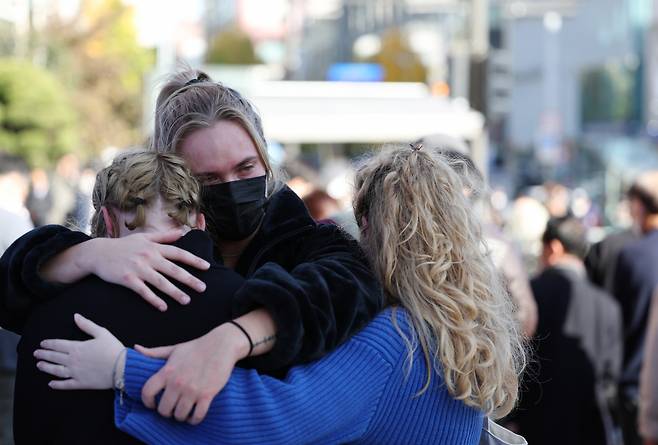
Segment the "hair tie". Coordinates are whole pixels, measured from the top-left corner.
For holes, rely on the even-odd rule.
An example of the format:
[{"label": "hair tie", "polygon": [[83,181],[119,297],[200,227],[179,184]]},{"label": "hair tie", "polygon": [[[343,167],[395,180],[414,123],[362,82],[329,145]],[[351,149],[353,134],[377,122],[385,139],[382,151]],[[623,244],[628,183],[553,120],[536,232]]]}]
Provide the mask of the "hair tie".
[{"label": "hair tie", "polygon": [[416,144],[410,143],[409,145],[413,152],[414,151],[418,151],[422,149],[423,148],[423,144],[422,143],[418,143]]},{"label": "hair tie", "polygon": [[198,83],[205,82],[206,80],[199,77],[197,77],[188,81],[184,84],[184,88],[185,87]]},{"label": "hair tie", "polygon": [[196,83],[206,82],[210,80],[211,79],[207,76],[202,74],[200,74],[193,79],[188,80],[183,86],[186,87],[192,85]]}]

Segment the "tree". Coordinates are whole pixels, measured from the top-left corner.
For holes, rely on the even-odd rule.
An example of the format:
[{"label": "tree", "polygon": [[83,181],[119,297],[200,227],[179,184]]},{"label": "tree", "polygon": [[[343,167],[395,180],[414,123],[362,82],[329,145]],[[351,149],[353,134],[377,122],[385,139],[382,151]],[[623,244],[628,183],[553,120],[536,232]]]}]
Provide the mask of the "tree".
[{"label": "tree", "polygon": [[77,16],[64,23],[55,16],[39,34],[37,44],[46,50],[47,67],[59,77],[69,90],[80,121],[80,142],[81,154],[92,156],[108,146],[127,146],[141,143],[141,130],[143,77],[154,62],[154,53],[138,46],[134,21],[134,10],[119,0],[82,0]]},{"label": "tree", "polygon": [[206,56],[206,62],[210,64],[230,64],[245,65],[261,63],[260,59],[256,56],[252,42],[246,34],[236,28],[231,28],[217,34],[212,40],[209,46]]},{"label": "tree", "polygon": [[384,80],[391,82],[426,82],[427,78],[427,72],[418,55],[412,51],[406,39],[399,29],[393,29],[386,32],[383,36],[381,42],[381,48],[379,52],[367,60],[368,62],[377,63],[384,67],[385,76]]},{"label": "tree", "polygon": [[26,61],[5,58],[0,60],[0,149],[22,156],[31,166],[45,166],[76,147],[76,116],[63,87],[52,74]]}]

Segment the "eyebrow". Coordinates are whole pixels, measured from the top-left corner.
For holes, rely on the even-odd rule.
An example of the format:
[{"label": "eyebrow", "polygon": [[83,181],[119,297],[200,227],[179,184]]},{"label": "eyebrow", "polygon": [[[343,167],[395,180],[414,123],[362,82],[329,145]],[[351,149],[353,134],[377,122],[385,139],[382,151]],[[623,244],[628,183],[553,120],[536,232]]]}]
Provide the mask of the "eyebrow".
[{"label": "eyebrow", "polygon": [[244,159],[235,166],[234,169],[238,169],[244,166],[249,163],[258,161],[258,157],[254,156],[250,156],[250,157]]}]

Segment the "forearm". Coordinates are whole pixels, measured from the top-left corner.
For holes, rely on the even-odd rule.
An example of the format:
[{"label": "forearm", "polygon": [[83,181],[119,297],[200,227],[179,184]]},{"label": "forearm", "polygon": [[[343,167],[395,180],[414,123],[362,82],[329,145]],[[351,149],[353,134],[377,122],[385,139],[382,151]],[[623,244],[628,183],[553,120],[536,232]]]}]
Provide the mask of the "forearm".
[{"label": "forearm", "polygon": [[[253,356],[264,354],[272,350],[276,341],[276,326],[272,317],[268,311],[262,308],[250,312],[234,320],[237,323],[246,331],[250,338],[253,345],[253,349],[250,355]],[[250,347],[249,340],[243,333],[238,331],[241,345],[241,350],[244,355],[241,359],[248,356]]]},{"label": "forearm", "polygon": [[277,340],[270,353],[255,357],[247,364],[261,370],[275,370],[317,359],[340,344],[361,328],[381,309],[383,300],[380,287],[365,263],[358,264],[351,258],[334,258],[301,264],[290,272],[275,263],[267,263],[249,279],[236,295],[235,312],[240,313],[258,307],[265,308],[272,316],[277,327]]},{"label": "forearm", "polygon": [[87,254],[91,250],[99,243],[100,239],[91,239],[91,240],[78,244],[53,257],[42,266],[38,272],[42,279],[48,282],[60,284],[70,284],[78,281],[84,278],[92,272],[91,267],[92,262]]},{"label": "forearm", "polygon": [[171,443],[188,443],[194,441],[190,433],[210,442],[223,443],[263,443],[265,437],[267,443],[311,443],[338,437],[356,439],[375,413],[374,408],[392,372],[391,366],[369,347],[360,342],[351,342],[342,350],[317,363],[292,369],[284,381],[260,375],[253,370],[235,369],[227,385],[213,401],[206,420],[192,429],[187,425],[161,417],[156,411],[148,410],[140,403],[141,389],[145,382],[164,365],[164,361],[145,357],[132,350],[128,351],[126,363],[125,395],[115,397],[115,423],[122,430],[148,443],[153,443],[164,438]]}]

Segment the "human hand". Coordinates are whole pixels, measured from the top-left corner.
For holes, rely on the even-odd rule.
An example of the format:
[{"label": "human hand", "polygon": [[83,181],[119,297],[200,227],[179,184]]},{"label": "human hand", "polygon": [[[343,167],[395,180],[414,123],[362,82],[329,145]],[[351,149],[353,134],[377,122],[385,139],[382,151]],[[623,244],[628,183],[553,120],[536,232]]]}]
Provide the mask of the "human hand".
[{"label": "human hand", "polygon": [[228,324],[223,324],[198,339],[176,345],[156,348],[146,348],[136,345],[135,349],[146,356],[167,359],[165,366],[148,380],[142,390],[142,401],[147,408],[155,409],[155,398],[160,392],[164,391],[157,407],[159,414],[165,417],[173,417],[179,421],[186,421],[194,425],[199,424],[205,417],[213,399],[225,385],[237,361],[247,355],[249,347],[242,333]]},{"label": "human hand", "polygon": [[86,242],[89,246],[82,261],[86,261],[91,267],[91,271],[105,281],[125,286],[137,293],[145,300],[163,312],[167,309],[167,304],[148,287],[147,283],[155,287],[181,304],[189,303],[190,297],[174,285],[168,278],[178,281],[199,292],[205,291],[206,284],[173,262],[175,261],[186,264],[201,270],[207,270],[210,266],[208,262],[180,248],[160,243],[170,243],[180,238],[182,231],[177,229],[163,233],[153,234],[135,234],[120,238],[97,238]]},{"label": "human hand", "polygon": [[[74,314],[74,321],[81,330],[94,338],[86,341],[75,341],[55,339],[43,340],[40,345],[42,349],[35,350],[34,355],[39,361],[36,365],[41,371],[66,380],[52,380],[48,385],[54,389],[70,390],[75,389],[109,389],[114,387],[113,374],[117,360],[124,348],[123,344],[106,329],[78,314]],[[123,370],[123,366],[119,367]]]}]

